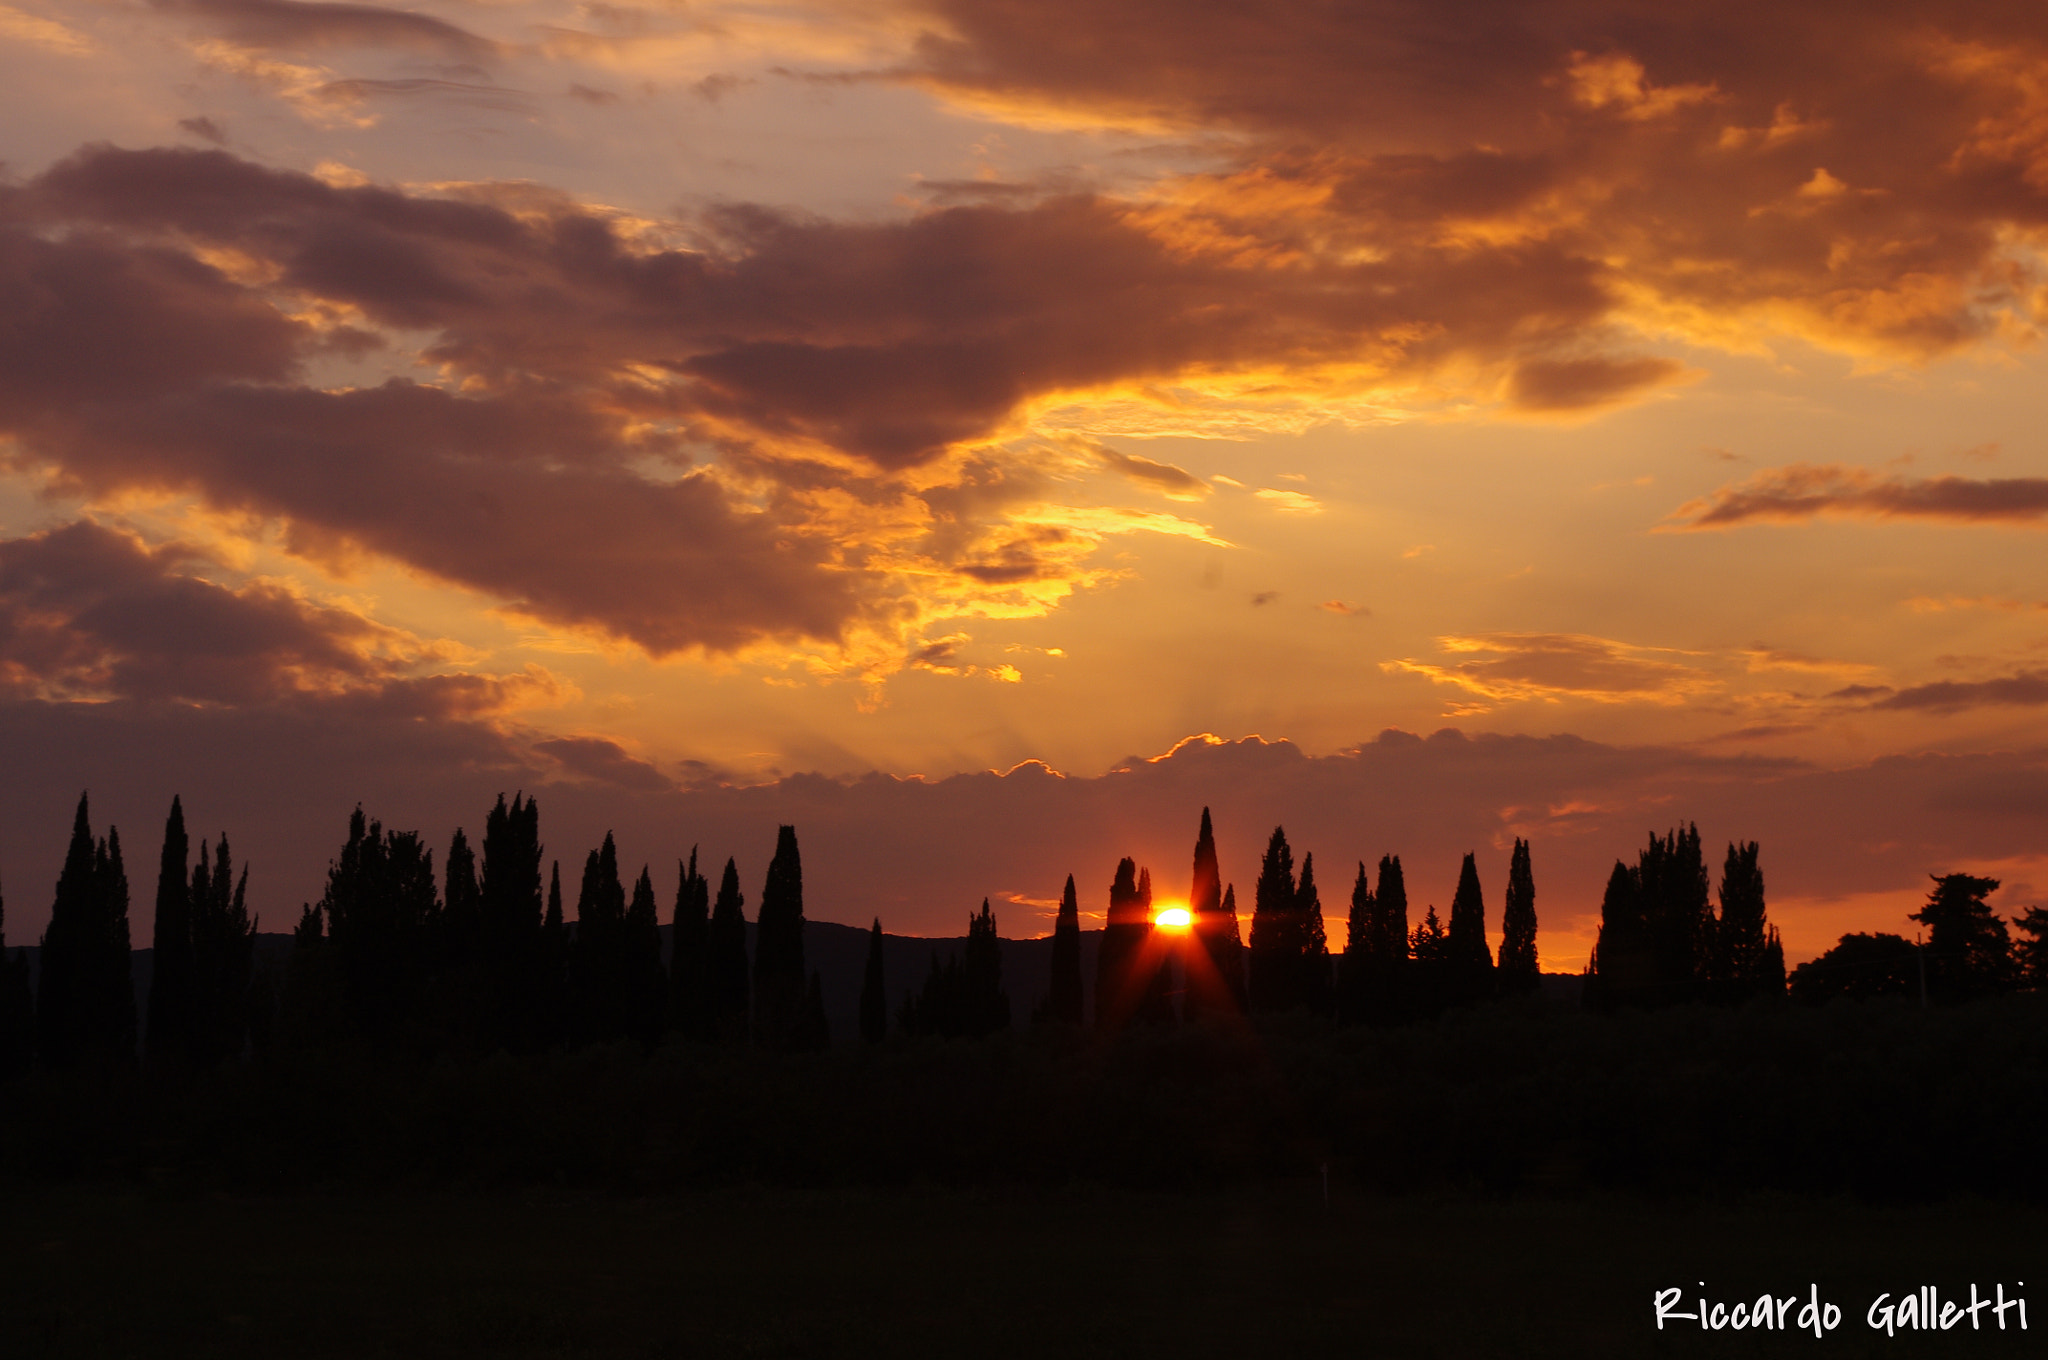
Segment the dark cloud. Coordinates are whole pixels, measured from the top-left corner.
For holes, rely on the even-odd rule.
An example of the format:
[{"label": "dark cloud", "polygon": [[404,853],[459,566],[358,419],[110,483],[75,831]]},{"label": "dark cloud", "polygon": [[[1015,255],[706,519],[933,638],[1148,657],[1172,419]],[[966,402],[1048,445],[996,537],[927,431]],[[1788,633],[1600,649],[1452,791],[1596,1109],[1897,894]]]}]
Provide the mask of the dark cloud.
[{"label": "dark cloud", "polygon": [[214,119],[203,116],[197,116],[178,120],[178,128],[217,145],[224,145],[228,139],[224,130]]},{"label": "dark cloud", "polygon": [[1648,356],[1630,359],[1596,358],[1551,361],[1533,360],[1517,365],[1510,384],[1511,403],[1519,409],[1535,412],[1571,412],[1607,405],[1673,380],[1685,371],[1677,362]]},{"label": "dark cloud", "polygon": [[[906,77],[1012,112],[1035,107],[1064,121],[1093,118],[1235,133],[1247,191],[1287,182],[1319,189],[1268,204],[1256,240],[1386,250],[1391,243],[1541,241],[1625,278],[1654,331],[1712,317],[1701,338],[1724,344],[1714,326],[1745,315],[1838,347],[1926,356],[1997,335],[2006,313],[2041,322],[2028,265],[2009,256],[2007,225],[2028,231],[2048,217],[2048,145],[2036,72],[2048,39],[2048,11],[2003,0],[1967,0],[1934,13],[1912,0],[1859,5],[1854,26],[1822,0],[1645,6],[1630,0],[1490,0],[1449,12],[1411,0],[1335,0],[1319,4],[926,0],[935,21]],[[1601,398],[1593,369],[1521,369],[1516,399],[1543,410]],[[1606,390],[1621,393],[1657,375],[1607,372]]]},{"label": "dark cloud", "polygon": [[531,97],[521,92],[494,86],[429,78],[383,79],[352,78],[325,83],[312,92],[315,97],[332,103],[353,104],[370,99],[428,100],[494,111],[526,115],[534,114],[538,106]]},{"label": "dark cloud", "polygon": [[1742,483],[1731,485],[1675,510],[1662,527],[1677,530],[1725,528],[1756,521],[1794,522],[1823,517],[1928,519],[1956,523],[2026,523],[2048,518],[2048,478],[1978,479],[1947,476],[1928,479],[1889,478],[1851,465],[1801,465],[1766,470]]},{"label": "dark cloud", "polygon": [[632,756],[616,743],[604,738],[574,737],[544,740],[536,743],[534,748],[556,761],[573,776],[630,790],[646,791],[672,789],[675,784],[650,763]]},{"label": "dark cloud", "polygon": [[440,648],[347,609],[308,601],[277,585],[258,582],[231,590],[184,569],[207,564],[203,554],[182,543],[152,548],[131,535],[83,520],[27,537],[0,541],[0,690],[15,698],[196,703],[241,706],[311,703],[349,712],[438,719],[486,716],[553,684],[543,678],[416,674],[449,660]]},{"label": "dark cloud", "polygon": [[161,11],[192,16],[211,29],[245,46],[269,49],[306,50],[340,46],[385,47],[478,59],[495,53],[496,44],[431,15],[381,6],[338,3],[308,3],[301,0],[150,0]]},{"label": "dark cloud", "polygon": [[[1606,305],[1597,265],[1526,242],[1274,269],[1178,242],[1167,225],[1095,196],[1055,198],[1020,209],[957,206],[894,223],[841,225],[734,206],[704,218],[706,250],[654,247],[627,235],[608,217],[527,185],[423,195],[269,170],[221,152],[85,150],[0,201],[0,308],[1,416],[28,460],[77,491],[174,491],[286,521],[290,542],[310,553],[366,547],[554,623],[597,627],[659,653],[798,635],[837,639],[878,589],[841,526],[813,528],[805,500],[835,484],[859,503],[871,482],[993,433],[1037,394],[1170,377],[1192,366],[1365,363],[1390,376],[1520,352],[1598,317]],[[359,313],[382,332],[428,332],[420,357],[451,375],[448,390],[407,384],[333,391],[297,384],[313,353],[378,343],[380,335],[301,322],[308,300]],[[996,589],[1079,569],[1073,544],[978,541],[997,503],[933,529],[933,551],[965,581]],[[725,450],[764,500],[738,505],[733,487],[702,472],[650,482],[647,459],[681,464],[688,439]],[[1180,468],[1114,453],[1123,475],[1184,497],[1203,485]],[[231,279],[209,263],[219,251],[261,263],[274,285]],[[858,466],[823,476],[815,450]]]},{"label": "dark cloud", "polygon": [[1175,499],[1190,500],[1205,497],[1213,490],[1208,483],[1178,467],[1135,455],[1126,454],[1094,441],[1085,441],[1088,451],[1110,468],[1134,482],[1162,492]]},{"label": "dark cloud", "polygon": [[1990,706],[2048,706],[2048,671],[2022,671],[2012,675],[1979,681],[1942,681],[1904,688],[1872,703],[1871,707],[1878,709],[1945,713]]}]

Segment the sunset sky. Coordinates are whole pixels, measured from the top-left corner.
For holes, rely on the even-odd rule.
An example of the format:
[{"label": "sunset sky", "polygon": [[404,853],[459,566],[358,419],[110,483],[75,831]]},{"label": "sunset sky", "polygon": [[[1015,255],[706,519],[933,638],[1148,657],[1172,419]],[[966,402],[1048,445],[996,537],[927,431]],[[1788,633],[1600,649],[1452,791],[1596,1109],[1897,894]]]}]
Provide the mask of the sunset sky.
[{"label": "sunset sky", "polygon": [[268,931],[316,897],[353,805],[442,846],[504,792],[533,791],[565,877],[608,827],[671,895],[677,854],[737,855],[751,910],[779,821],[799,826],[811,917],[952,935],[987,895],[1007,936],[1042,935],[1067,872],[1098,915],[1121,854],[1183,893],[1200,808],[1214,806],[1225,874],[1245,904],[1273,824],[1315,860],[1335,947],[1357,861],[1401,854],[1414,910],[1447,907],[1462,853],[1477,852],[1494,938],[1512,839],[1532,840],[1545,967],[1582,967],[1608,866],[1672,823],[1696,819],[1709,847],[1752,838],[1794,962],[1852,929],[1904,930],[1932,871],[1997,875],[2001,912],[2048,899],[2048,398],[2048,9],[2033,3],[1494,3],[977,0],[625,4],[440,0],[404,7],[267,0],[0,0],[0,877],[13,945],[41,930],[78,791],[122,830],[145,944],[157,837],[174,791],[198,830],[229,833]]}]

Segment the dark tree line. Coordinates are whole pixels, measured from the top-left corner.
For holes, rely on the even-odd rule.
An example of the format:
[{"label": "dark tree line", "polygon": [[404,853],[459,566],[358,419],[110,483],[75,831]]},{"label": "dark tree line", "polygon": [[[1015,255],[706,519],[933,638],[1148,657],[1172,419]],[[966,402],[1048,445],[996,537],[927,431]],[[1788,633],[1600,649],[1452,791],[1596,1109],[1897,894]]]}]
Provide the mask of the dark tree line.
[{"label": "dark tree line", "polygon": [[[356,808],[319,902],[305,905],[284,967],[257,974],[246,864],[235,865],[226,836],[194,848],[178,798],[167,817],[155,893],[154,973],[145,1016],[136,1016],[129,967],[129,888],[117,829],[97,837],[81,797],[34,983],[25,951],[7,956],[0,900],[0,1073],[133,1063],[139,1038],[151,1064],[210,1066],[259,1046],[359,1045],[376,1054],[511,1051],[628,1040],[649,1048],[668,1036],[807,1052],[828,1042],[820,976],[805,966],[802,864],[794,828],[783,826],[763,885],[751,951],[737,864],[726,860],[715,896],[695,850],[678,867],[666,963],[652,871],[644,865],[628,887],[611,834],[585,856],[570,921],[557,862],[546,864],[536,802],[521,795],[492,807],[477,845],[458,827],[440,875],[417,832],[389,830]],[[1152,873],[1128,857],[1118,862],[1097,958],[1093,1023],[1102,1030],[1294,1011],[1347,1023],[1392,1023],[1537,988],[1535,882],[1527,841],[1513,844],[1497,956],[1487,948],[1486,905],[1475,854],[1465,855],[1446,920],[1431,906],[1413,923],[1400,857],[1357,863],[1341,956],[1331,957],[1313,855],[1296,862],[1283,828],[1275,827],[1260,863],[1247,943],[1205,807],[1194,846],[1187,927],[1157,924]],[[1729,844],[1714,899],[1697,826],[1682,825],[1650,841],[1610,874],[1584,996],[1595,1009],[1783,995],[1787,986],[1781,941],[1768,919],[1757,843]],[[1790,978],[1799,1000],[1914,992],[1943,1003],[2048,983],[2048,909],[2030,907],[2007,925],[1985,903],[1998,881],[1956,873],[1939,878],[1919,914],[1927,939],[1852,934]],[[903,992],[893,1020],[908,1035],[983,1036],[1011,1024],[995,916],[984,899],[958,955],[933,957],[921,986]],[[1054,925],[1050,987],[1033,1020],[1078,1027],[1085,1019],[1078,896],[1069,874]],[[874,1043],[892,1020],[877,919],[861,988],[859,1033]]]},{"label": "dark tree line", "polygon": [[[979,1038],[1010,1028],[1011,1003],[1002,983],[1001,949],[996,920],[985,898],[978,913],[971,916],[963,953],[948,955],[942,965],[934,949],[929,972],[920,992],[906,995],[899,1014],[899,1026],[906,1035]],[[878,920],[871,938],[871,968],[880,986],[880,937]]]},{"label": "dark tree line", "polygon": [[633,1040],[650,1047],[671,1031],[691,1039],[748,1039],[780,1049],[821,1049],[828,1039],[820,978],[804,972],[802,871],[794,829],[783,826],[763,894],[758,944],[751,959],[736,866],[728,860],[715,912],[694,852],[679,873],[670,958],[665,964],[654,880],[644,866],[627,892],[611,835],[585,858],[573,921],[566,921],[559,863],[551,865],[544,894],[537,803],[500,796],[486,818],[480,848],[458,827],[437,880],[432,851],[416,832],[387,829],[356,808],[318,903],[305,904],[283,967],[259,974],[254,957],[256,922],[247,911],[248,865],[235,865],[226,835],[193,855],[181,799],[173,798],[160,855],[145,1024],[138,1027],[130,969],[129,892],[118,830],[96,839],[81,797],[34,983],[25,950],[7,955],[0,900],[0,1074],[134,1063],[140,1051],[152,1065],[210,1066],[258,1047],[360,1046],[375,1054],[529,1052],[555,1045]]},{"label": "dark tree line", "polygon": [[1794,1000],[1818,1004],[1838,997],[1861,998],[1886,995],[1916,996],[1933,1003],[1952,1004],[2023,988],[2048,988],[2048,909],[2032,905],[2013,918],[2012,929],[1992,911],[1986,899],[2001,885],[1998,879],[1958,873],[1933,877],[1934,886],[1922,908],[1908,917],[1925,927],[1924,941],[1910,941],[1891,933],[1845,934],[1831,950],[1793,970],[1789,986]]},{"label": "dark tree line", "polygon": [[1734,1001],[1753,996],[1782,996],[1786,985],[1783,952],[1776,929],[1768,923],[1757,843],[1729,844],[1718,891],[1719,913],[1709,903],[1707,870],[1697,825],[1688,825],[1651,838],[1634,865],[1617,860],[1603,897],[1600,929],[1584,983],[1588,1007],[1659,1006],[1694,1000]]},{"label": "dark tree line", "polygon": [[[1223,883],[1209,810],[1204,808],[1196,841],[1190,900],[1190,929],[1182,937],[1154,925],[1151,873],[1125,858],[1110,888],[1108,917],[1098,953],[1095,1019],[1099,1029],[1114,1030],[1130,1024],[1295,1011],[1357,1023],[1394,1021],[1536,988],[1539,982],[1533,878],[1527,842],[1516,841],[1503,920],[1504,935],[1498,965],[1487,944],[1484,904],[1474,856],[1466,855],[1448,926],[1431,910],[1411,932],[1402,868],[1398,856],[1382,857],[1375,889],[1361,861],[1352,891],[1344,954],[1331,958],[1312,854],[1303,857],[1298,877],[1285,829],[1276,827],[1261,860],[1248,945],[1240,934],[1234,886]],[[1081,1016],[1078,914],[1070,875],[1056,922],[1051,992],[1037,1014],[1045,1020],[1076,1024]]]},{"label": "dark tree line", "polygon": [[57,884],[50,923],[41,943],[40,975],[36,991],[34,1039],[40,1062],[53,1069],[132,1063],[137,1029],[130,968],[129,891],[117,828],[95,841],[86,797],[81,796],[64,865]]},{"label": "dark tree line", "polygon": [[736,863],[728,859],[715,908],[694,851],[678,868],[668,962],[664,964],[657,893],[647,865],[626,888],[612,834],[585,856],[577,892],[575,921],[566,921],[559,862],[552,864],[543,898],[537,804],[519,796],[508,806],[501,797],[487,820],[480,866],[461,828],[455,832],[438,901],[430,853],[414,833],[387,832],[358,809],[320,905],[309,906],[297,933],[285,987],[286,1031],[301,1042],[362,1041],[374,1048],[533,1051],[543,1047],[631,1041],[650,1048],[672,1031],[684,1039],[746,1041],[780,1049],[820,1049],[828,1040],[819,978],[803,973],[801,860],[794,828],[782,827],[768,873],[751,963]]}]

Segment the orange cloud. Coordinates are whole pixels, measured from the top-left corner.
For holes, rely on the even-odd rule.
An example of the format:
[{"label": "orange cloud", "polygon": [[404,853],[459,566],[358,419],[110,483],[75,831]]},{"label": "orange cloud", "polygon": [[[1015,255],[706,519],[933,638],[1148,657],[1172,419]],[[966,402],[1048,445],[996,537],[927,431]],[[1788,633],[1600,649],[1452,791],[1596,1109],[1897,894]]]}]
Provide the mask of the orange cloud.
[{"label": "orange cloud", "polygon": [[1692,694],[1720,687],[1717,679],[1699,668],[1666,659],[1673,653],[1582,635],[1526,633],[1499,633],[1473,636],[1450,636],[1437,639],[1444,651],[1472,658],[1446,665],[1407,658],[1383,663],[1383,670],[1412,672],[1494,702],[1552,701],[1571,698],[1607,703],[1635,702],[1682,703]]}]

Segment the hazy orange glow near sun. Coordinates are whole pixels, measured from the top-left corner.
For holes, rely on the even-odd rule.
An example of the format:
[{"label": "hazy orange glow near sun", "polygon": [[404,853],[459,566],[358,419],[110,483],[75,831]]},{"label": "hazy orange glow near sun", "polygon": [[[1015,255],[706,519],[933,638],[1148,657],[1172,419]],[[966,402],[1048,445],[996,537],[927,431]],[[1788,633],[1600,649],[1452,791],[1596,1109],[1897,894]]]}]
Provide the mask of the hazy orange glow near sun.
[{"label": "hazy orange glow near sun", "polygon": [[1156,914],[1154,924],[1159,927],[1167,929],[1185,929],[1191,925],[1191,913],[1186,907],[1167,907]]}]

